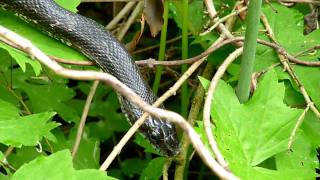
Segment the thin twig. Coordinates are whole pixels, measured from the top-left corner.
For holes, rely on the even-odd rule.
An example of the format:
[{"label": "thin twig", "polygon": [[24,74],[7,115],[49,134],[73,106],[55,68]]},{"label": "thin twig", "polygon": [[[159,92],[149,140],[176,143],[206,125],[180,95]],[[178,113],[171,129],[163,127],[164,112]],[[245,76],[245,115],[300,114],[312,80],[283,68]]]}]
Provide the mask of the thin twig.
[{"label": "thin twig", "polygon": [[[187,136],[184,132],[181,139],[181,150],[180,154],[176,157],[176,166],[174,179],[183,179],[184,177],[184,173],[187,161],[188,150],[190,145],[190,141]],[[201,110],[205,95],[205,91],[201,84],[199,84],[192,101],[189,115],[188,116],[188,122],[193,126]],[[203,72],[202,77],[209,79],[211,79],[213,72],[213,66],[209,63],[208,62]],[[233,24],[235,23],[235,17],[233,16],[227,20],[226,25],[225,25],[228,29],[232,29]],[[221,43],[224,39],[225,36],[223,34],[214,42],[214,44],[212,45]],[[189,161],[191,160],[195,152],[194,150],[191,155],[189,157]],[[237,7],[240,2],[237,2],[234,7],[234,9]]]},{"label": "thin twig", "polygon": [[309,4],[320,5],[320,4],[319,0],[279,0],[280,2],[285,3],[304,3]]},{"label": "thin twig", "polygon": [[[69,78],[79,80],[99,80],[103,81],[112,87],[120,94],[131,102],[138,106],[138,107],[156,117],[160,118],[165,119],[178,125],[185,131],[186,131],[194,147],[205,164],[214,172],[221,178],[226,179],[239,179],[231,173],[227,171],[217,163],[208,150],[202,142],[199,136],[193,128],[186,121],[183,117],[178,114],[174,112],[162,109],[156,108],[150,105],[145,102],[132,90],[110,74],[92,71],[82,71],[66,69],[61,66],[56,62],[52,60],[48,57],[41,51],[37,48],[29,41],[25,39],[13,32],[7,29],[0,25],[0,40],[5,40],[17,45],[18,46],[31,56],[37,59],[53,71],[58,75]],[[199,61],[193,64],[199,63]]]},{"label": "thin twig", "polygon": [[162,175],[163,173],[162,177],[163,175],[163,180],[169,180],[168,176],[168,172],[169,168],[170,167],[172,163],[172,159],[170,158],[168,158],[165,162],[163,166],[163,170],[162,173],[163,171]]},{"label": "thin twig", "polygon": [[10,169],[11,171],[15,172],[16,170],[13,166],[1,160],[0,159],[0,164],[5,167]]},{"label": "thin twig", "polygon": [[[310,98],[303,84],[300,80],[296,74],[293,70],[288,60],[290,57],[285,51],[284,49],[277,45],[278,44],[277,41],[274,36],[270,36],[271,40],[275,41],[273,42],[275,43],[271,45],[274,46],[278,46],[278,56],[280,61],[284,67],[285,69],[297,85],[299,87],[300,91],[304,98],[306,102],[310,108],[314,113],[317,117],[319,120],[320,118],[320,113]],[[267,24],[265,26],[267,29],[268,33],[272,35],[273,34],[273,30],[271,29],[268,21],[267,18],[263,18],[261,19],[263,23],[263,24]]]},{"label": "thin twig", "polygon": [[144,2],[142,1],[140,1],[135,8],[124,25],[123,26],[122,28],[121,26],[121,30],[117,35],[118,40],[120,40],[121,41],[127,32],[130,26],[135,22],[136,18],[140,15],[142,11],[144,6]]},{"label": "thin twig", "polygon": [[75,158],[77,152],[80,145],[80,144],[84,129],[87,117],[90,109],[91,103],[97,88],[99,84],[99,80],[95,80],[92,85],[90,89],[90,91],[87,97],[82,114],[80,122],[77,130],[77,134],[74,145],[72,149],[72,157]]},{"label": "thin twig", "polygon": [[4,154],[4,157],[7,158],[12,152],[14,148],[13,146],[9,146],[6,150]]},{"label": "thin twig", "polygon": [[[212,0],[204,0],[206,6],[210,17],[214,23],[218,22],[219,18],[215,16],[217,15],[217,12],[216,11]],[[231,33],[223,23],[219,23],[219,25],[217,27],[218,31],[219,31],[223,34],[228,38],[231,39],[229,38],[234,38],[234,37]],[[238,45],[240,45],[239,43]]]},{"label": "thin twig", "polygon": [[11,89],[11,87],[7,87],[8,91],[15,97],[16,97],[17,101],[18,100],[25,110],[27,115],[31,115],[32,114],[30,110],[26,104],[24,103],[23,99],[18,96],[14,91],[15,90]]},{"label": "thin twig", "polygon": [[[147,47],[146,47],[142,49],[134,50],[136,51],[131,52],[132,55],[140,53],[154,49],[158,48],[161,46],[158,44],[154,45],[151,46]],[[170,39],[166,41],[166,44],[169,44],[177,41],[181,39],[182,38],[181,34],[180,36],[178,36],[174,38]]]},{"label": "thin twig", "polygon": [[309,52],[316,51],[314,50],[320,49],[320,44],[316,45],[315,46],[308,49],[302,51],[295,54],[294,57],[297,57]]},{"label": "thin twig", "polygon": [[[178,60],[160,61],[151,58],[146,60],[139,60],[135,61],[136,64],[142,66],[142,65],[146,65],[151,68],[153,68],[153,66],[161,65],[168,66],[178,66],[184,64],[191,64],[204,57],[208,55],[214,51],[215,49],[210,48],[198,55],[188,59],[182,60]],[[73,65],[86,66],[90,66],[95,65],[93,62],[89,61],[68,60],[52,56],[48,56],[51,58],[60,63]],[[320,66],[320,62],[318,61],[307,61],[301,60],[289,54],[285,51],[280,52],[287,56],[290,61],[295,63],[299,65],[310,66]],[[284,49],[283,48],[276,44],[258,39],[258,43],[268,46],[277,50],[282,49]],[[223,43],[227,44],[236,42],[243,41],[244,37],[236,37],[234,38],[228,39],[228,41],[224,41]]]},{"label": "thin twig", "polygon": [[294,128],[293,129],[291,134],[289,138],[288,146],[288,150],[291,150],[293,143],[294,138],[296,133],[298,129],[301,125],[308,110],[309,110],[309,106],[307,106],[299,117],[296,123]]},{"label": "thin twig", "polygon": [[236,10],[225,16],[221,18],[212,26],[204,32],[200,33],[200,36],[203,36],[209,33],[215,29],[219,24],[224,22],[228,19],[241,13],[242,12],[247,10],[247,7],[245,6],[238,10]]},{"label": "thin twig", "polygon": [[82,66],[91,66],[95,65],[95,63],[91,61],[86,61],[72,60],[68,60],[53,56],[49,56],[49,57],[57,62],[65,64],[75,65]]},{"label": "thin twig", "polygon": [[224,159],[222,154],[221,153],[218,148],[212,132],[210,118],[210,113],[212,108],[211,106],[214,92],[217,86],[219,81],[227,69],[230,64],[238,57],[242,54],[243,50],[243,47],[241,47],[236,50],[228,56],[225,60],[220,66],[211,81],[209,88],[207,92],[207,96],[205,99],[203,114],[203,120],[205,129],[209,143],[219,163],[225,168],[227,168],[227,164]]},{"label": "thin twig", "polygon": [[131,1],[127,3],[115,17],[107,24],[106,28],[107,30],[111,30],[115,28],[119,21],[131,10],[136,3],[136,1]]}]

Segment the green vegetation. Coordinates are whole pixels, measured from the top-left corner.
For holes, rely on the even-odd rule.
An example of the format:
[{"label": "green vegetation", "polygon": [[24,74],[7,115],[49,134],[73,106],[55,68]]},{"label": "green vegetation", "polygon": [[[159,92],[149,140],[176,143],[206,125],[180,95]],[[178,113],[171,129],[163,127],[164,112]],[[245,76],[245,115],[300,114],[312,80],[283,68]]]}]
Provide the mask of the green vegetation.
[{"label": "green vegetation", "polygon": [[[24,53],[0,41],[0,180],[17,179],[160,179],[163,174],[163,168],[172,160],[160,154],[138,133],[126,145],[105,173],[98,170],[106,158],[130,127],[121,111],[116,93],[107,85],[100,83],[92,101],[79,148],[76,155],[72,160],[71,151],[75,142],[78,127],[83,110],[92,82],[71,80],[56,75],[50,70]],[[258,1],[251,5],[256,12],[250,15],[257,21],[242,20],[245,14],[236,15],[231,32],[236,37],[245,37],[244,45],[251,52],[250,57],[246,57],[246,48],[243,56],[235,60],[228,68],[215,91],[211,109],[212,130],[219,149],[228,164],[230,172],[241,179],[317,179],[319,166],[320,128],[320,119],[306,102],[298,86],[280,62],[278,50],[257,43],[254,35],[251,40],[251,46],[247,45],[249,39],[246,34],[255,35],[247,28],[255,22],[256,28],[250,29],[257,33],[257,37],[265,41],[272,42],[262,21],[257,22],[260,16],[258,9],[260,5]],[[203,36],[198,35],[214,24],[206,12],[207,8],[202,0],[182,1],[165,0],[163,14],[164,24],[160,34],[154,38],[148,34],[147,23],[136,50],[158,44],[160,48],[137,53],[132,52],[136,60],[158,57],[161,60],[185,59],[196,56],[203,52],[220,37],[221,32],[215,30]],[[262,3],[261,9],[269,23],[275,39],[283,51],[304,61],[319,62],[319,49],[307,50],[320,44],[320,30],[316,30],[307,35],[303,35],[304,16],[310,12],[308,4],[297,4],[292,7],[286,7],[272,0],[270,4]],[[203,78],[205,65],[210,64],[215,71],[231,52],[237,49],[238,44],[227,44],[209,55],[207,59],[177,92],[177,96],[173,96],[164,103],[167,109],[180,113],[184,117],[188,117],[192,102],[206,97],[197,97],[195,91],[199,87],[206,89],[210,83],[209,79]],[[12,30],[29,40],[46,54],[63,59],[81,61],[88,60],[85,56],[68,46],[42,33],[9,12],[0,9],[0,25]],[[171,87],[190,65],[178,66],[158,66],[153,69],[146,65],[140,68],[158,96]],[[169,179],[173,178],[175,172],[185,179],[213,179],[217,177],[197,155],[193,155],[192,144],[186,150],[186,167],[182,170],[176,171],[180,163],[173,161],[168,173]],[[320,67],[295,64],[290,64],[316,108],[320,109]],[[230,0],[215,0],[214,5],[220,19],[235,11],[238,1]],[[203,104],[200,105],[197,117],[193,119],[196,123],[193,127],[200,136],[208,151],[214,156],[209,146],[202,119]],[[135,41],[136,34],[141,28],[140,23],[134,23],[124,39],[124,43]],[[82,4],[79,11],[85,14],[83,9],[103,9],[112,7],[110,3]],[[75,12],[81,0],[58,0],[59,4]],[[240,80],[243,72],[246,76],[245,93],[239,101],[237,96],[240,90]],[[80,70],[99,70],[95,67],[65,64],[63,67]],[[241,65],[244,59],[255,60],[249,63],[253,66],[246,71]],[[303,122],[293,136],[293,130],[299,120]],[[169,39],[181,36],[177,41],[168,43]],[[253,80],[252,73],[260,73]],[[178,126],[180,138],[183,132]],[[248,86],[256,83],[256,88]],[[99,22],[106,19],[98,17]],[[290,140],[293,144],[288,150]]]}]

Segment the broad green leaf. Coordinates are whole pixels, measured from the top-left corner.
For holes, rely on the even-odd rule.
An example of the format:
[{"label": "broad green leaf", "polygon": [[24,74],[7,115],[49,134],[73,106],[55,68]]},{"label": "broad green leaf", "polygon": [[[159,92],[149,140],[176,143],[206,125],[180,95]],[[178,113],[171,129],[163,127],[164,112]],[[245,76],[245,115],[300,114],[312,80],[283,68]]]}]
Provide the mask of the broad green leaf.
[{"label": "broad green leaf", "polygon": [[319,163],[316,150],[312,147],[308,139],[302,135],[299,135],[294,142],[293,146],[291,151],[282,152],[277,155],[276,154],[276,159],[277,169],[280,170],[286,170],[299,169],[300,172],[309,172],[305,179],[314,179],[316,178],[316,174],[315,169],[319,167]]},{"label": "broad green leaf", "polygon": [[1,99],[0,100],[0,121],[4,121],[12,119],[15,119],[21,116],[19,114],[20,112],[20,110],[16,107],[10,103],[7,102]]},{"label": "broad green leaf", "polygon": [[161,177],[162,173],[163,166],[166,160],[166,158],[162,157],[157,157],[159,158],[152,159],[147,166],[142,172],[140,178],[139,176],[139,180],[152,179],[159,179]]},{"label": "broad green leaf", "polygon": [[[73,160],[75,169],[98,169],[100,165],[99,163],[100,159],[100,141],[96,139],[91,138],[87,128],[86,128],[84,132],[83,131],[83,136],[80,143],[77,153]],[[79,126],[74,126],[76,127],[72,128],[67,142],[70,150],[72,150],[73,147],[75,143],[76,135],[78,127]]]},{"label": "broad green leaf", "polygon": [[23,146],[20,148],[16,148],[14,152],[12,152],[8,158],[7,158],[11,165],[17,169],[23,165],[25,163],[27,163],[33,160],[39,156],[40,155],[45,155],[45,153],[43,152],[38,152],[36,148],[38,147],[28,146]]},{"label": "broad green leaf", "polygon": [[[26,64],[30,64],[34,71],[36,76],[40,75],[41,69],[42,71],[41,64],[39,62],[28,57],[24,54],[18,50],[13,48],[12,47],[2,43],[1,41],[0,44],[0,48],[2,48],[6,50],[12,57],[12,58],[16,60],[17,63],[21,68],[24,73],[26,70]],[[1,22],[1,18],[0,20]]]},{"label": "broad green leaf", "polygon": [[[100,164],[99,165],[100,157],[100,141],[97,139],[91,138],[88,128],[85,128],[83,134],[77,153],[73,160],[75,170],[76,169],[94,169],[99,168]],[[50,142],[51,147],[46,147],[45,146],[46,150],[55,152],[66,149],[72,150],[75,143],[76,135],[77,130],[78,126],[74,126],[70,131],[69,136],[65,135],[62,129],[56,129],[52,132],[58,141],[54,142]]]},{"label": "broad green leaf", "polygon": [[[203,10],[202,12],[203,6],[203,2],[200,0],[194,0],[196,1],[192,1],[189,5],[188,11],[188,15],[190,18],[191,16],[193,20],[192,21],[188,21],[188,29],[193,33],[197,33],[202,29],[203,19]],[[170,13],[171,17],[175,20],[176,24],[181,28],[182,26],[181,21],[182,23],[182,5],[181,1],[171,1],[169,5]]]},{"label": "broad green leaf", "polygon": [[85,179],[99,180],[106,179],[106,180],[110,179],[114,179],[114,178],[107,176],[105,172],[93,169],[79,170],[74,170],[72,163],[72,158],[70,153],[67,149],[53,154],[47,157],[41,156],[34,160],[29,163],[25,164],[19,169],[18,169],[11,179],[15,180],[26,179],[35,180],[50,179],[55,180],[68,179],[72,180]]},{"label": "broad green leaf", "polygon": [[9,176],[5,176],[4,174],[0,173],[0,180],[10,180]]},{"label": "broad green leaf", "polygon": [[58,126],[58,124],[53,122],[46,122],[56,113],[50,112],[42,113],[21,117],[17,117],[9,119],[0,119],[0,142],[4,144],[9,145],[16,147],[21,147],[21,145],[29,146],[33,146],[37,144],[43,137],[48,135],[52,129]]},{"label": "broad green leaf", "polygon": [[55,0],[56,4],[57,2],[58,4],[66,9],[67,9],[73,12],[77,12],[77,8],[76,8],[81,2],[81,0]]},{"label": "broad green leaf", "polygon": [[[18,97],[21,98],[26,98],[25,102],[30,110],[30,111],[34,113],[38,113],[46,111],[53,111],[57,112],[60,117],[64,120],[68,122],[78,122],[80,118],[81,112],[79,114],[73,106],[70,106],[69,102],[76,94],[74,90],[67,86],[68,80],[50,74],[46,74],[40,77],[34,77],[31,72],[29,68],[26,72],[22,72],[20,68],[10,69],[10,63],[5,63],[8,62],[3,60],[4,64],[0,64],[0,71],[2,72],[2,76],[0,76],[0,82],[6,82],[11,78],[12,86],[12,90],[17,94],[22,93],[28,97]],[[10,86],[4,84],[3,87]],[[0,93],[0,99],[2,96]]]},{"label": "broad green leaf", "polygon": [[[290,54],[294,55],[297,53],[312,47],[319,44],[320,31],[317,30],[307,35],[303,35],[303,20],[304,14],[297,9],[291,8],[287,8],[278,4],[272,4],[272,7],[276,9],[278,13],[274,13],[274,10],[269,7],[271,6],[266,6],[262,9],[265,13],[274,32],[275,37],[279,41],[280,45],[284,47]],[[320,86],[319,80],[320,74],[320,69],[317,67],[293,66],[295,71],[302,82],[311,98],[315,103],[318,108],[320,107],[320,96],[319,92]],[[259,58],[260,59],[259,63],[262,67],[262,63],[271,65],[270,64],[278,61],[278,59],[273,50],[273,52],[266,54]],[[320,51],[316,51],[313,53],[308,53],[305,55],[298,58],[307,61],[319,61]],[[294,87],[296,86],[292,80],[291,81]],[[267,66],[264,66],[265,69]]]},{"label": "broad green leaf", "polygon": [[[26,23],[11,13],[0,9],[0,24],[5,27],[9,29],[30,40],[31,42],[48,55],[54,56],[66,59],[79,60],[83,60],[87,59],[86,57],[77,51],[70,47],[46,35],[39,31],[33,26]],[[13,58],[14,58],[24,71],[26,67],[26,63],[30,64],[33,68],[36,75],[39,75],[41,68],[40,64],[36,61],[31,59],[21,52],[12,47],[8,46],[1,42],[0,44],[0,48],[3,48],[7,50]],[[59,0],[58,3],[64,7],[65,7],[72,11],[76,12],[76,6],[81,2],[78,0],[67,1],[65,0]]]},{"label": "broad green leaf", "polygon": [[[229,164],[231,169],[239,176],[244,179],[262,179],[274,177],[289,179],[294,178],[293,174],[286,174],[288,170],[274,170],[258,167],[259,164],[278,153],[283,152],[287,149],[287,145],[290,134],[298,118],[302,111],[297,109],[291,108],[287,106],[283,103],[285,89],[283,83],[278,83],[274,70],[266,74],[258,85],[258,88],[251,99],[246,104],[240,104],[232,88],[222,81],[220,81],[214,96],[211,115],[214,120],[216,127],[213,132],[217,137],[219,147]],[[304,177],[308,173],[301,173],[300,177]]]},{"label": "broad green leaf", "polygon": [[309,112],[307,113],[303,123],[301,127],[301,128],[306,136],[307,136],[312,146],[312,148],[319,148],[320,146],[320,120],[315,116],[313,112],[309,110]]}]

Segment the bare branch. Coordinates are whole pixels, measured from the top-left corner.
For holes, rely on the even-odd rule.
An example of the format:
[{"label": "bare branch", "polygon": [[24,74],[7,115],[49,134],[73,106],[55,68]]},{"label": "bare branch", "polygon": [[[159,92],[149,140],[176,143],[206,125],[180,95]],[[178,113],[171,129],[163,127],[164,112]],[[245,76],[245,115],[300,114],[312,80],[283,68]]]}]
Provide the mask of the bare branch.
[{"label": "bare branch", "polygon": [[72,149],[72,157],[75,158],[77,152],[80,145],[81,140],[87,117],[93,97],[99,84],[99,81],[97,80],[95,80],[92,85],[90,89],[90,91],[86,100],[84,108],[82,114],[80,122],[77,130],[77,134],[74,145]]},{"label": "bare branch", "polygon": [[211,104],[212,104],[213,96],[215,90],[217,86],[219,81],[227,69],[230,64],[238,57],[242,54],[243,50],[242,46],[236,50],[228,56],[225,60],[220,66],[214,76],[210,84],[205,101],[204,105],[203,116],[204,125],[208,140],[211,147],[219,163],[225,168],[227,168],[227,164],[218,148],[212,132],[210,120]]}]

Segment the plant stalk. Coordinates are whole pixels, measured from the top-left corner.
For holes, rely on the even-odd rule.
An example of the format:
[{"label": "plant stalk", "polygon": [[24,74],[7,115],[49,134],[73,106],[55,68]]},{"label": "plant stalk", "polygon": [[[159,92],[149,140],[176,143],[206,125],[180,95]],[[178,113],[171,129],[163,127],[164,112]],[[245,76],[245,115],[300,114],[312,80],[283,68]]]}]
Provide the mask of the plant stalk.
[{"label": "plant stalk", "polygon": [[[160,42],[159,55],[158,59],[161,61],[165,59],[166,39],[167,37],[168,16],[169,8],[169,0],[165,0],[164,3],[164,8],[163,17],[164,21],[161,32]],[[161,65],[159,65],[158,67],[157,65],[155,77],[152,88],[152,89],[156,96],[157,95],[161,79],[161,75],[163,70],[163,66]]]},{"label": "plant stalk", "polygon": [[251,0],[249,4],[247,20],[247,25],[246,29],[244,47],[244,51],[242,56],[240,73],[237,88],[237,95],[240,102],[240,103],[244,103],[245,102],[249,99],[250,93],[250,86],[251,78],[254,64],[257,42],[259,22],[261,9],[262,0]]}]

